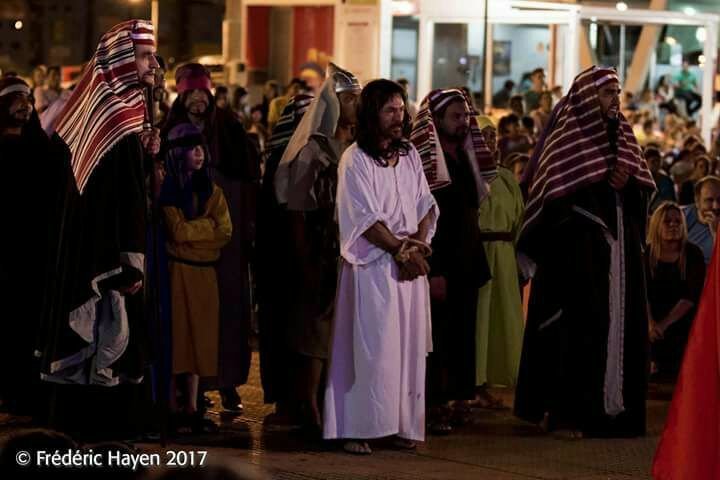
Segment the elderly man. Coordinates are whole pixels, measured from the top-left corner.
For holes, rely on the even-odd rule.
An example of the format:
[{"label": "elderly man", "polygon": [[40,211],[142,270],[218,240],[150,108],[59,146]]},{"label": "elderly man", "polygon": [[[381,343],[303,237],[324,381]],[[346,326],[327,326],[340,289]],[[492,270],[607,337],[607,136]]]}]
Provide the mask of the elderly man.
[{"label": "elderly man", "polygon": [[630,126],[620,111],[620,85],[615,69],[591,67],[577,76],[568,94],[557,107],[525,173],[528,188],[527,207],[518,248],[537,265],[530,301],[515,404],[516,414],[523,419],[539,423],[546,429],[569,429],[574,436],[637,436],[645,433],[645,399],[647,376],[648,331],[642,249],[644,244],[648,197],[656,188]]},{"label": "elderly man", "polygon": [[65,143],[71,154],[69,181],[64,196],[57,201],[59,237],[53,255],[57,262],[52,272],[55,289],[47,301],[49,317],[39,349],[43,380],[56,384],[53,420],[61,428],[73,429],[79,433],[99,433],[98,422],[102,417],[102,433],[109,436],[132,432],[139,415],[133,412],[133,396],[139,392],[123,384],[136,384],[142,381],[146,364],[144,337],[147,327],[144,321],[141,290],[144,276],[146,202],[144,156],[159,152],[159,136],[147,125],[144,87],[153,87],[156,67],[153,24],[142,20],[132,20],[117,25],[103,35],[96,51],[57,122],[55,141]]},{"label": "elderly man", "polygon": [[683,207],[688,231],[688,240],[699,247],[703,253],[706,265],[710,264],[716,234],[720,217],[720,178],[715,176],[706,176],[698,181],[695,186],[695,204]]},{"label": "elderly man", "polygon": [[358,117],[357,142],[345,151],[339,165],[338,176],[337,207],[342,261],[332,337],[324,409],[324,439],[346,439],[345,450],[357,454],[368,454],[372,452],[366,440],[395,435],[395,444],[402,448],[414,448],[416,440],[424,441],[425,423],[425,357],[431,348],[429,285],[427,279],[429,267],[424,257],[428,255],[439,212],[424,175],[421,160],[413,146],[404,138],[409,130],[403,87],[389,80],[374,80],[363,89]]},{"label": "elderly man", "polygon": [[178,96],[172,106],[163,130],[165,136],[174,126],[188,121],[200,130],[209,149],[209,165],[213,180],[223,190],[234,226],[230,242],[223,248],[221,258],[216,266],[220,301],[220,325],[219,372],[216,387],[220,389],[224,410],[241,414],[243,406],[235,387],[245,383],[248,377],[251,355],[250,343],[251,319],[250,268],[249,264],[255,225],[255,204],[260,173],[258,152],[250,142],[242,124],[230,110],[218,109],[212,95],[210,74],[203,65],[191,63],[180,67],[176,72],[176,81]]},{"label": "elderly man", "polygon": [[[478,227],[478,209],[488,195],[488,181],[494,178],[497,172],[491,153],[477,125],[471,103],[462,91],[455,89],[431,91],[423,101],[415,121],[411,138],[421,156],[429,185],[443,215],[439,220],[437,231],[432,243],[433,253],[430,263],[430,278],[433,326],[433,350],[428,363],[428,399],[431,434],[445,434],[451,432],[449,402],[474,399],[475,395],[475,332],[478,289],[489,280],[490,274]],[[454,411],[459,420],[463,416],[462,407]]]}]

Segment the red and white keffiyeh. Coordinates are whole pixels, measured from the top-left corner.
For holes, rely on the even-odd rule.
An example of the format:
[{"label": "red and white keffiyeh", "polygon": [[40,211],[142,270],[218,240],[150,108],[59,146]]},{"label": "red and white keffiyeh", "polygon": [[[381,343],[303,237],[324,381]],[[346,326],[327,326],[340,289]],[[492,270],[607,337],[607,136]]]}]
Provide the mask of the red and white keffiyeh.
[{"label": "red and white keffiyeh", "polygon": [[86,67],[76,87],[57,121],[56,132],[67,144],[72,154],[72,166],[78,190],[82,193],[91,175],[101,158],[119,141],[129,134],[140,133],[143,129],[146,116],[145,98],[138,74],[135,57],[135,44],[155,45],[153,24],[145,20],[130,20],[117,25],[102,36],[95,54]]},{"label": "red and white keffiyeh", "polygon": [[655,190],[655,185],[631,126],[619,111],[618,154],[612,152],[597,90],[609,82],[620,82],[615,69],[594,66],[578,74],[569,92],[556,107],[545,131],[537,145],[523,180],[528,192],[525,219],[523,230],[527,230],[538,221],[547,202],[567,196],[583,188],[606,179],[611,169],[618,163],[626,165],[641,188]]},{"label": "red and white keffiyeh", "polygon": [[422,160],[424,170],[430,189],[434,190],[449,185],[451,181],[443,151],[434,122],[433,115],[451,102],[459,100],[464,101],[470,115],[470,127],[466,140],[465,147],[476,182],[480,202],[486,197],[489,191],[488,185],[497,175],[497,166],[480,130],[476,120],[477,113],[464,92],[458,89],[452,89],[442,90],[438,89],[430,92],[422,102],[414,122],[410,138],[411,142],[415,145]]}]

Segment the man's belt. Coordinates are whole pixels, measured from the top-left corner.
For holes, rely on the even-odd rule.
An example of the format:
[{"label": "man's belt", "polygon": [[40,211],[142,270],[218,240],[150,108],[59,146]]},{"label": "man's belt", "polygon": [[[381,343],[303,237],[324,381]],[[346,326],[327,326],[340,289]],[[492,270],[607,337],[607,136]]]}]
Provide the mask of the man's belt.
[{"label": "man's belt", "polygon": [[202,262],[204,261],[196,261],[185,259],[179,258],[174,256],[168,255],[169,260],[179,263],[186,264],[191,266],[200,267],[212,267],[216,266],[218,262],[216,261]]},{"label": "man's belt", "polygon": [[484,242],[500,241],[511,242],[514,240],[514,236],[512,232],[480,232],[480,240]]}]

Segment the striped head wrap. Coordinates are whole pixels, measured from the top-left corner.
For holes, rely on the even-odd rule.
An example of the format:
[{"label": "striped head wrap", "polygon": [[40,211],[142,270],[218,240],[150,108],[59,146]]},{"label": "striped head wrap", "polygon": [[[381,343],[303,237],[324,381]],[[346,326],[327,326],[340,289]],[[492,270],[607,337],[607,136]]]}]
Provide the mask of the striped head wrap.
[{"label": "striped head wrap", "polygon": [[642,189],[655,190],[655,184],[630,125],[622,113],[618,112],[619,128],[617,142],[617,156],[612,151],[597,89],[610,82],[619,82],[615,69],[594,66],[578,74],[569,92],[556,106],[545,130],[539,140],[521,183],[528,193],[523,233],[538,223],[547,202],[567,196],[592,184],[604,181],[617,163],[626,165]]},{"label": "striped head wrap", "polygon": [[410,139],[417,149],[421,157],[425,174],[431,191],[449,185],[451,181],[441,145],[439,139],[433,116],[454,101],[464,101],[470,115],[470,124],[469,133],[466,139],[465,147],[476,182],[480,202],[489,192],[488,184],[497,176],[497,167],[482,134],[476,119],[477,113],[464,92],[458,89],[438,90],[430,92],[422,102],[414,121]]},{"label": "striped head wrap", "polygon": [[313,98],[313,95],[299,94],[291,99],[283,109],[278,121],[273,131],[266,148],[266,158],[268,158],[279,149],[284,150],[287,146],[292,136],[300,121],[309,108]]},{"label": "striped head wrap", "polygon": [[57,121],[56,131],[68,146],[72,154],[72,166],[78,191],[82,193],[99,161],[116,143],[128,135],[139,133],[143,130],[146,116],[145,100],[135,61],[135,45],[154,45],[154,28],[148,20],[130,20],[117,25],[102,36],[95,53],[83,72],[82,76]]}]

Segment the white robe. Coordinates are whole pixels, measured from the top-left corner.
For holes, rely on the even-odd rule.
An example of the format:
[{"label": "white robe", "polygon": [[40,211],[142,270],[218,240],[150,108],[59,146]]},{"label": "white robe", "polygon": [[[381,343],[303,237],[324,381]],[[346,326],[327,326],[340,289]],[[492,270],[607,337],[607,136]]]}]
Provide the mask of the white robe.
[{"label": "white robe", "polygon": [[433,221],[426,240],[429,244],[434,234],[439,211],[427,183],[420,158],[414,146],[407,156],[401,156],[396,166],[382,168],[355,144],[346,150],[340,162],[338,176],[337,204],[342,262],[337,296],[324,409],[324,438],[370,439],[394,435],[413,440],[425,440],[425,369],[427,353],[432,350],[429,287],[427,277],[420,277],[412,281],[399,282],[397,265],[390,254],[369,242],[362,234],[379,220],[398,238],[406,238],[417,232],[419,223],[432,209]]}]

